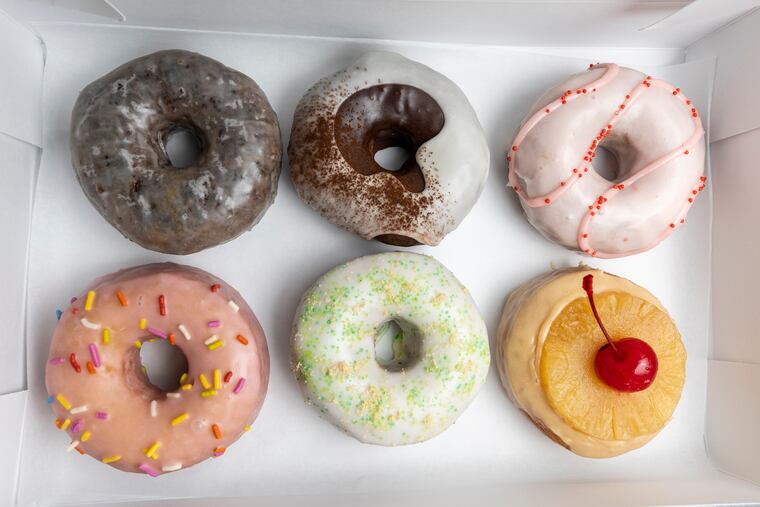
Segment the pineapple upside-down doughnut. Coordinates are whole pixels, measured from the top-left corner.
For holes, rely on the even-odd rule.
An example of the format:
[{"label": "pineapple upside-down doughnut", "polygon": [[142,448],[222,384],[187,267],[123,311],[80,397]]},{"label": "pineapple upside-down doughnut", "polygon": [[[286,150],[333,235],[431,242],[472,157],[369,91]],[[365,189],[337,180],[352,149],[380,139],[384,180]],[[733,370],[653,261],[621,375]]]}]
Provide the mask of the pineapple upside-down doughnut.
[{"label": "pineapple upside-down doughnut", "polygon": [[647,290],[623,278],[585,267],[555,270],[525,283],[510,294],[505,305],[496,338],[496,362],[502,383],[513,402],[549,437],[576,454],[596,458],[611,457],[639,448],[654,438],[670,419],[678,403],[684,383],[686,354],[677,327],[662,304]]},{"label": "pineapple upside-down doughnut", "polygon": [[[304,295],[294,318],[291,346],[293,370],[308,403],[318,409],[321,415],[362,442],[391,446],[420,442],[434,437],[452,425],[474,398],[485,380],[490,364],[490,354],[486,326],[469,292],[450,271],[432,257],[410,253],[394,252],[361,257],[334,268],[320,278]],[[391,336],[392,354],[378,354],[377,344],[385,336]]]},{"label": "pineapple upside-down doughnut", "polygon": [[[509,185],[515,190],[530,223],[548,239],[567,248],[600,258],[612,258],[636,254],[654,248],[682,224],[698,193],[705,188],[705,147],[704,132],[699,115],[693,103],[676,87],[636,71],[613,64],[596,64],[547,91],[536,103],[523,121],[512,143],[507,157]],[[594,159],[600,147],[608,150],[617,158],[618,168],[610,181],[594,170]]]},{"label": "pineapple upside-down doughnut", "polygon": [[[210,457],[218,457],[250,427],[260,410],[266,394],[269,374],[269,357],[265,335],[254,314],[236,290],[215,276],[196,268],[169,263],[158,263],[129,268],[97,279],[59,315],[59,321],[52,339],[46,371],[48,398],[57,418],[56,425],[70,436],[69,451],[76,450],[121,470],[154,476],[188,467]],[[167,393],[151,383],[141,365],[140,351],[143,341],[166,340],[180,349],[187,359],[188,371],[181,376],[179,389]]]}]

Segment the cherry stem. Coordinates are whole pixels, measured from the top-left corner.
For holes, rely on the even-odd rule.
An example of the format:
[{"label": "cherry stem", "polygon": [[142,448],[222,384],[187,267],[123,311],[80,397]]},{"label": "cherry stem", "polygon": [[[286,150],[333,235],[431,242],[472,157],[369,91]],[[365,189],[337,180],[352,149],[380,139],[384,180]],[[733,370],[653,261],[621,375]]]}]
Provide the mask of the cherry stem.
[{"label": "cherry stem", "polygon": [[597,311],[593,295],[593,275],[589,274],[583,277],[583,289],[587,294],[594,317],[605,337],[618,358],[619,359],[623,359],[622,355],[619,351],[603,324],[603,323]]}]

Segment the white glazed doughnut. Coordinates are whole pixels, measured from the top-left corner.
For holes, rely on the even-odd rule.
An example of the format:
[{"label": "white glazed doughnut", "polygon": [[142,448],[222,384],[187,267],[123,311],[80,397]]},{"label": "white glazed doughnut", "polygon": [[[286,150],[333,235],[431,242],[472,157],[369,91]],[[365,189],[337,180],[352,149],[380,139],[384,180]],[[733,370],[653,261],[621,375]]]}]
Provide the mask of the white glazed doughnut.
[{"label": "white glazed doughnut", "polygon": [[[517,193],[530,223],[549,239],[565,247],[603,258],[621,257],[649,250],[665,239],[682,223],[696,196],[704,187],[706,179],[703,175],[705,154],[704,131],[698,114],[691,102],[679,89],[634,70],[611,64],[597,64],[551,89],[541,97],[523,122],[513,142],[508,156],[509,184]],[[610,182],[593,170],[592,162],[599,145],[609,150],[618,158],[619,172],[616,181]]]},{"label": "white glazed doughnut", "polygon": [[[385,445],[409,444],[426,440],[442,432],[454,422],[474,397],[485,380],[490,362],[489,344],[485,324],[469,292],[445,267],[431,257],[411,253],[394,252],[361,257],[333,269],[321,277],[304,295],[294,319],[292,338],[292,363],[295,375],[308,402],[316,407],[329,420],[363,442]],[[375,342],[389,321],[396,321],[401,331],[393,339],[394,358],[383,366],[375,355]]]},{"label": "white glazed doughnut", "polygon": [[[481,127],[474,111],[462,91],[448,78],[426,66],[391,52],[369,52],[348,67],[317,82],[303,97],[296,108],[288,151],[291,176],[300,198],[333,223],[367,239],[375,239],[401,247],[420,243],[436,245],[463,220],[478,199],[488,174],[490,153]],[[401,146],[413,155],[396,171],[388,171],[374,161],[374,153],[392,146]]]}]

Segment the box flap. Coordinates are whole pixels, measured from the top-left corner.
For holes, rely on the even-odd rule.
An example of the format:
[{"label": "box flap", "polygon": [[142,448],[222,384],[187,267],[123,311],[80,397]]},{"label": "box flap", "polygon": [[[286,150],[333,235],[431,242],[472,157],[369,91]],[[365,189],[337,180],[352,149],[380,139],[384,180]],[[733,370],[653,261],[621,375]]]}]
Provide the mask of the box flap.
[{"label": "box flap", "polygon": [[760,32],[760,9],[756,9],[729,25],[688,47],[687,52],[687,60],[716,56],[718,60],[713,98],[713,114],[710,124],[710,135],[713,142],[760,127],[760,103],[757,99],[757,83],[760,79],[760,61],[757,57],[757,37]]},{"label": "box flap", "polygon": [[17,22],[0,9],[0,48],[7,48],[0,52],[0,68],[3,69],[0,81],[0,132],[37,146],[41,146],[42,119],[41,114],[43,68],[44,64],[44,52],[42,40],[31,31]]}]

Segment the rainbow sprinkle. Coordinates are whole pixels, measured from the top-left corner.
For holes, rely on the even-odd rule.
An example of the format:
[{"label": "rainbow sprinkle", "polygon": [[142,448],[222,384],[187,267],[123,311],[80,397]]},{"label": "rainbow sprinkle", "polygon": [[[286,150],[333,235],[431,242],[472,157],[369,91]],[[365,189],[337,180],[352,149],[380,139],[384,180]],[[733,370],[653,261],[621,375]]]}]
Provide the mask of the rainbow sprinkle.
[{"label": "rainbow sprinkle", "polygon": [[181,376],[179,380],[180,384],[184,384],[186,379],[187,379],[187,372],[184,372]]},{"label": "rainbow sprinkle", "polygon": [[238,394],[244,388],[246,381],[245,377],[241,377],[238,381],[233,391],[234,394]]},{"label": "rainbow sprinkle", "polygon": [[234,301],[230,300],[229,299],[228,304],[232,310],[236,313],[239,311],[239,305],[237,305]]},{"label": "rainbow sprinkle", "polygon": [[244,336],[238,334],[236,337],[237,340],[244,345],[248,345],[249,342],[248,341]]},{"label": "rainbow sprinkle", "polygon": [[201,394],[202,397],[205,398],[218,395],[217,394],[217,391],[210,389],[209,389],[202,391]]},{"label": "rainbow sprinkle", "polygon": [[97,323],[94,323],[85,318],[81,318],[80,321],[83,326],[87,328],[92,330],[96,330],[101,328],[101,325]]},{"label": "rainbow sprinkle", "polygon": [[102,341],[104,345],[108,345],[110,342],[110,329],[108,328],[103,328],[102,337]]},{"label": "rainbow sprinkle", "polygon": [[61,429],[65,431],[69,426],[71,424],[71,420],[68,418],[66,418],[63,422],[61,426]]},{"label": "rainbow sprinkle", "polygon": [[153,327],[148,326],[147,329],[148,332],[153,335],[159,337],[163,339],[167,339],[167,334]]},{"label": "rainbow sprinkle", "polygon": [[77,373],[81,373],[81,367],[77,360],[76,353],[72,352],[69,357],[69,361],[72,367]]},{"label": "rainbow sprinkle", "polygon": [[121,291],[116,291],[116,296],[122,306],[124,307],[128,306],[128,301],[124,295]]},{"label": "rainbow sprinkle", "polygon": [[212,335],[204,341],[204,344],[207,346],[216,342],[219,340],[218,336],[214,335]]},{"label": "rainbow sprinkle", "polygon": [[86,298],[85,305],[84,307],[85,311],[90,311],[92,308],[95,299],[95,295],[96,295],[95,291],[89,291]]},{"label": "rainbow sprinkle", "polygon": [[186,340],[191,340],[191,335],[183,324],[179,324],[178,327],[179,331],[182,333]]},{"label": "rainbow sprinkle", "polygon": [[47,397],[47,404],[52,404],[55,399],[55,397],[51,395]]},{"label": "rainbow sprinkle", "polygon": [[233,375],[232,371],[228,371],[225,375],[223,379],[224,383],[228,383],[231,379]]},{"label": "rainbow sprinkle", "polygon": [[169,398],[173,398],[177,399],[181,398],[181,394],[179,393],[168,393],[165,395]]},{"label": "rainbow sprinkle", "polygon": [[155,470],[147,464],[145,463],[139,465],[139,469],[151,477],[157,477],[159,474],[159,472]]},{"label": "rainbow sprinkle", "polygon": [[187,383],[189,384],[183,384],[181,387],[181,389],[186,391],[189,390],[193,387],[193,384]]},{"label": "rainbow sprinkle", "polygon": [[58,365],[62,364],[66,361],[65,358],[61,357],[54,357],[49,360],[49,364],[52,365]]},{"label": "rainbow sprinkle", "polygon": [[221,439],[222,437],[222,435],[220,427],[219,428],[218,424],[213,424],[212,426],[212,430],[213,434],[216,439]]},{"label": "rainbow sprinkle", "polygon": [[250,431],[251,427],[251,425],[246,425],[244,428],[244,429],[246,432]]},{"label": "rainbow sprinkle", "polygon": [[82,430],[84,423],[85,422],[81,419],[77,419],[73,424],[71,428],[71,433],[77,433]]},{"label": "rainbow sprinkle", "polygon": [[145,318],[141,318],[139,322],[139,328],[141,329],[145,329],[147,325],[147,321]]},{"label": "rainbow sprinkle", "polygon": [[87,361],[86,365],[88,370],[88,373],[91,374],[95,374],[96,372],[94,364],[90,361]]},{"label": "rainbow sprinkle", "polygon": [[121,455],[114,455],[103,458],[101,461],[106,464],[118,461],[121,459]]},{"label": "rainbow sprinkle", "polygon": [[221,371],[218,369],[214,369],[213,374],[213,379],[214,389],[220,389],[222,386]]},{"label": "rainbow sprinkle", "polygon": [[186,412],[179,415],[170,421],[172,426],[176,426],[184,421],[189,418],[189,414]]},{"label": "rainbow sprinkle", "polygon": [[61,405],[65,410],[69,410],[71,408],[71,404],[68,401],[63,395],[59,393],[59,394],[56,395],[56,399]]},{"label": "rainbow sprinkle", "polygon": [[218,457],[222,455],[223,455],[226,450],[226,448],[224,447],[216,447],[213,452],[214,457]]},{"label": "rainbow sprinkle", "polygon": [[199,374],[199,379],[204,389],[209,389],[211,386],[207,379],[203,373]]},{"label": "rainbow sprinkle", "polygon": [[142,345],[141,341],[137,340],[139,341],[135,341],[135,347],[139,349],[143,346]]},{"label": "rainbow sprinkle", "polygon": [[167,465],[162,467],[162,471],[165,472],[171,472],[179,470],[182,468],[182,464],[175,464],[173,465]]},{"label": "rainbow sprinkle", "polygon": [[79,444],[80,443],[79,440],[73,440],[67,448],[66,451],[67,453],[70,452],[76,448]]},{"label": "rainbow sprinkle", "polygon": [[109,418],[109,414],[105,412],[99,411],[98,410],[95,414],[95,417],[102,420],[108,420]]},{"label": "rainbow sprinkle", "polygon": [[210,350],[214,350],[223,346],[224,345],[224,341],[223,340],[219,340],[214,342],[209,345],[207,345],[207,348]]},{"label": "rainbow sprinkle", "polygon": [[82,434],[81,438],[81,442],[85,442],[90,439],[91,433],[90,431],[86,431]]},{"label": "rainbow sprinkle", "polygon": [[87,405],[83,405],[81,406],[75,407],[70,410],[71,415],[72,414],[76,414],[80,413],[85,412],[88,410],[88,406]]},{"label": "rainbow sprinkle", "polygon": [[63,312],[59,309],[57,309],[56,312],[56,319],[59,320],[61,319]]},{"label": "rainbow sprinkle", "polygon": [[159,311],[161,316],[166,316],[167,314],[166,297],[162,294],[160,294],[158,299],[159,307]]},{"label": "rainbow sprinkle", "polygon": [[221,326],[221,321],[219,320],[212,320],[214,321],[210,321],[207,323],[207,327],[212,328],[217,328]]},{"label": "rainbow sprinkle", "polygon": [[156,417],[157,415],[157,402],[156,400],[152,400],[150,404],[150,413],[151,417]]},{"label": "rainbow sprinkle", "polygon": [[160,441],[157,441],[149,447],[145,452],[146,456],[149,457],[153,457],[153,456],[160,447],[162,445]]},{"label": "rainbow sprinkle", "polygon": [[92,359],[93,365],[97,368],[101,366],[101,363],[99,353],[97,347],[95,343],[90,343],[88,346],[90,354]]}]

